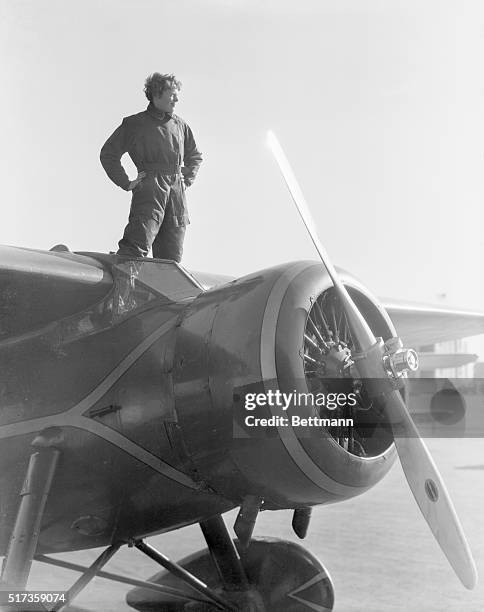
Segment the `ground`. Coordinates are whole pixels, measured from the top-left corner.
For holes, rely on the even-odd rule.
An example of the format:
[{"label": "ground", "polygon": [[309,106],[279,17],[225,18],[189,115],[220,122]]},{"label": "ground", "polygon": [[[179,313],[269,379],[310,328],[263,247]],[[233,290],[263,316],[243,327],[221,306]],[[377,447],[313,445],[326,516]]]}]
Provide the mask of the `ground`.
[{"label": "ground", "polygon": [[[315,509],[309,533],[304,544],[325,566],[333,578],[336,595],[335,612],[463,612],[481,612],[484,608],[484,455],[484,439],[432,439],[427,442],[451,493],[475,558],[482,581],[474,591],[468,591],[460,584],[434,540],[422,518],[404,479],[399,462],[381,483],[364,495],[344,503]],[[131,588],[97,578],[75,601],[80,608],[105,612],[127,612],[131,609],[125,604],[125,593]],[[151,538],[149,542],[174,560],[205,546],[199,528],[193,526],[176,532]],[[145,579],[158,571],[158,567],[137,550],[124,548],[106,565],[106,570]],[[78,574],[35,563],[28,589],[66,588]],[[257,523],[255,534],[298,540],[291,530],[291,512],[263,512]],[[58,556],[87,565],[96,557],[97,550]],[[234,512],[225,515],[228,526],[232,526],[236,516]],[[470,469],[479,465],[482,469]]]}]

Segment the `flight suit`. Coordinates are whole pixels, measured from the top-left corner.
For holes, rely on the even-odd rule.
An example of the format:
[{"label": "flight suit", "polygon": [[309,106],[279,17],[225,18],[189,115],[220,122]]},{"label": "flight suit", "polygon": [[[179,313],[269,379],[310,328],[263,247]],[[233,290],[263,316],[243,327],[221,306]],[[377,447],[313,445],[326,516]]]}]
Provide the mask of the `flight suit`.
[{"label": "flight suit", "polygon": [[186,226],[189,222],[186,202],[185,189],[192,184],[202,160],[201,154],[197,147],[190,127],[178,116],[160,112],[150,103],[146,111],[124,118],[122,123],[108,139],[101,149],[100,160],[109,178],[120,187],[128,191],[130,181],[121,163],[121,156],[127,152],[138,170],[146,172],[146,176],[133,190],[129,219],[119,246],[118,254],[137,257],[146,256],[152,247],[154,257],[180,261],[183,249],[183,242]]}]

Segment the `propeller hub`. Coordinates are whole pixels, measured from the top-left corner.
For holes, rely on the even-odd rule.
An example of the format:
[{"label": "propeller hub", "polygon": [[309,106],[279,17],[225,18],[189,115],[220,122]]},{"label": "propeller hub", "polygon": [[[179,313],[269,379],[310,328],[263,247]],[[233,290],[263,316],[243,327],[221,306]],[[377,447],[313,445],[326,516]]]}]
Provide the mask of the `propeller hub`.
[{"label": "propeller hub", "polygon": [[400,338],[390,338],[385,344],[385,354],[383,357],[383,363],[388,375],[394,378],[400,378],[405,376],[410,371],[415,372],[419,366],[418,356],[415,350],[403,348],[402,342]]},{"label": "propeller hub", "polygon": [[354,363],[351,357],[351,351],[347,346],[341,345],[335,345],[330,347],[329,351],[325,356],[323,361],[324,363],[324,370],[323,375],[328,378],[335,378],[345,376],[349,369]]}]

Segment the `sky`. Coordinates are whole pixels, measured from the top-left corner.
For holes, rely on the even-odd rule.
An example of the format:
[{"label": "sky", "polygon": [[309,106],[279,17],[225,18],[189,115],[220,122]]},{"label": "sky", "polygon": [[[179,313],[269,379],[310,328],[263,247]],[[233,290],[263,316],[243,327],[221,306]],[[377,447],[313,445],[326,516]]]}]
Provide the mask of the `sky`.
[{"label": "sky", "polygon": [[[322,241],[334,263],[352,272],[376,295],[484,311],[483,263],[484,247],[484,2],[475,0],[0,0],[0,149],[1,191],[0,244],[46,249],[63,242],[72,250],[114,252],[127,220],[131,196],[110,183],[99,162],[100,147],[124,117],[145,109],[143,82],[154,71],[175,73],[183,84],[176,112],[188,122],[205,158],[196,181],[188,192],[191,225],[186,236],[183,264],[189,269],[239,276],[287,261],[317,258],[265,142],[267,129],[275,131],[291,162],[313,214]],[[484,339],[467,344],[484,359]],[[134,179],[134,168],[127,160],[126,167]]]},{"label": "sky", "polygon": [[[128,216],[130,196],[109,182],[99,162],[99,149],[124,117],[144,109],[147,103],[142,90],[145,77],[154,71],[175,73],[183,84],[176,112],[188,122],[205,157],[196,182],[188,193],[192,224],[187,233],[183,263],[188,268],[239,276],[286,261],[317,258],[265,142],[267,129],[274,130],[288,155],[313,214],[322,241],[335,263],[350,271],[377,295],[484,310],[484,290],[482,285],[484,166],[484,95],[482,61],[484,54],[484,5],[477,0],[302,0],[155,0],[41,1],[0,0],[0,98],[2,194],[0,243],[46,249],[62,241],[72,250],[109,252],[116,249]],[[126,166],[132,178],[136,175],[128,159]]]}]

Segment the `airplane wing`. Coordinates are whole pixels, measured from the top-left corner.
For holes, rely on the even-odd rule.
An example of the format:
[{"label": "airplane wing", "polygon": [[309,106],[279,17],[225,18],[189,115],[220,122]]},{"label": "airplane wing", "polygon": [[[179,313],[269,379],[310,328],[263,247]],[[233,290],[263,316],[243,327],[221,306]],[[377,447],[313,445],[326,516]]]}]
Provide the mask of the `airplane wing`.
[{"label": "airplane wing", "polygon": [[484,312],[479,312],[392,300],[382,299],[382,303],[389,315],[405,345],[419,347],[440,342],[448,341],[475,335],[484,334]]},{"label": "airplane wing", "polygon": [[[484,312],[475,312],[390,299],[381,299],[382,304],[387,311],[405,345],[419,347],[440,342],[452,340],[480,334],[484,334]],[[102,283],[108,285],[112,282],[101,264],[93,258],[73,253],[41,252],[24,248],[0,247],[0,271],[27,272],[41,277],[49,275],[94,285]],[[205,290],[215,286],[225,284],[235,279],[229,276],[198,272],[191,272]]]},{"label": "airplane wing", "polygon": [[[401,300],[382,298],[380,301],[390,317],[405,345],[419,347],[481,334],[484,334],[484,312],[478,312],[455,308],[456,309],[426,304],[409,302]],[[230,282],[234,277],[201,272],[192,272],[193,276],[201,283],[205,290]],[[441,365],[438,367],[451,367]],[[474,360],[472,358],[466,362]]]},{"label": "airplane wing", "polygon": [[27,274],[29,278],[46,277],[62,279],[88,285],[95,285],[101,282],[111,283],[112,281],[101,263],[92,258],[69,252],[49,252],[19,247],[0,245],[0,274],[12,276],[13,272],[18,275]]},{"label": "airplane wing", "polygon": [[441,368],[457,368],[477,361],[479,355],[468,353],[443,353],[425,352],[419,351],[419,366],[421,370],[433,370]]}]

